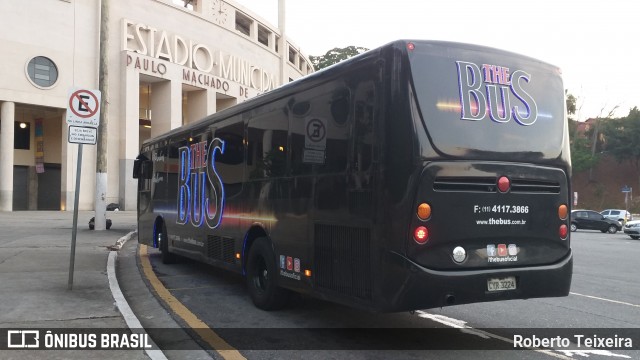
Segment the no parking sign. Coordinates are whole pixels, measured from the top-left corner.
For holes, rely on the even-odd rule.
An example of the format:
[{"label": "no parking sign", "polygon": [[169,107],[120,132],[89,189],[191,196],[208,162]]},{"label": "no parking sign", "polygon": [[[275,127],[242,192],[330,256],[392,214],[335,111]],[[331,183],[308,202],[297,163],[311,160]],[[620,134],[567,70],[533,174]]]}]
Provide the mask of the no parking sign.
[{"label": "no parking sign", "polygon": [[96,128],[99,126],[101,93],[99,90],[75,89],[70,89],[68,103],[66,120],[68,125],[70,125]]}]

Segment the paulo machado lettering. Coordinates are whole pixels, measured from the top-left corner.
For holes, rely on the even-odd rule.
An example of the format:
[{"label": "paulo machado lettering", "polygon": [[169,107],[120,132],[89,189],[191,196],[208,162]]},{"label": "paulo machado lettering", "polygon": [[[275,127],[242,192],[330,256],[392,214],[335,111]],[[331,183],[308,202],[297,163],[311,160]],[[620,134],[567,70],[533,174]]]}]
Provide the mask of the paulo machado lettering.
[{"label": "paulo machado lettering", "polygon": [[514,348],[537,348],[541,347],[558,349],[569,348],[585,348],[608,349],[629,349],[633,348],[633,342],[631,338],[623,337],[619,337],[617,334],[612,337],[602,337],[595,335],[592,336],[578,335],[577,334],[572,337],[563,337],[559,336],[553,337],[540,337],[533,335],[530,337],[524,337],[521,335],[514,335],[513,340]]}]

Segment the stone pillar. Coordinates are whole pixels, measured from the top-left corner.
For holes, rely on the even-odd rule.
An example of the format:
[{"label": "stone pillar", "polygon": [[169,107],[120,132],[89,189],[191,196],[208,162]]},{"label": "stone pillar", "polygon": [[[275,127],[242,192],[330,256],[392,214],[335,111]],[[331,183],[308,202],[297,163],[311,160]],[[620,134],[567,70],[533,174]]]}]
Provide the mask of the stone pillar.
[{"label": "stone pillar", "polygon": [[180,81],[163,81],[152,84],[151,97],[151,136],[156,137],[182,125],[182,86]]},{"label": "stone pillar", "polygon": [[204,89],[202,90],[192,91],[188,92],[188,99],[187,101],[188,109],[187,113],[188,117],[186,122],[189,123],[197,121],[216,112],[216,89]]},{"label": "stone pillar", "polygon": [[14,160],[15,104],[14,102],[3,102],[0,106],[0,193],[0,211],[13,211],[13,176]]},{"label": "stone pillar", "polygon": [[[120,156],[119,163],[119,198],[118,203],[121,210],[136,210],[137,206],[137,180],[132,178],[134,160],[138,156],[140,148],[140,126],[139,122],[140,114],[140,76],[134,67],[127,67],[121,79],[121,94],[120,101],[123,106],[121,111],[122,117],[118,120],[120,129],[120,154],[125,154]],[[156,113],[152,113],[152,118],[155,114]]]}]

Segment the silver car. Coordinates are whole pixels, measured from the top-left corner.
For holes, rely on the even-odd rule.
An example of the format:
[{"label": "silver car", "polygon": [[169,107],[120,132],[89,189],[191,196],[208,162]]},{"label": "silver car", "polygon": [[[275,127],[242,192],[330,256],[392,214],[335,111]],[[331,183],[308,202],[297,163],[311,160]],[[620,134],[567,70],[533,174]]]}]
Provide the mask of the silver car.
[{"label": "silver car", "polygon": [[621,225],[624,224],[629,221],[633,220],[633,218],[630,212],[622,209],[608,209],[601,212],[601,214],[605,216],[607,218],[618,221]]},{"label": "silver car", "polygon": [[633,239],[640,239],[640,220],[636,220],[634,221],[630,221],[626,223],[623,229],[624,233],[628,235]]}]

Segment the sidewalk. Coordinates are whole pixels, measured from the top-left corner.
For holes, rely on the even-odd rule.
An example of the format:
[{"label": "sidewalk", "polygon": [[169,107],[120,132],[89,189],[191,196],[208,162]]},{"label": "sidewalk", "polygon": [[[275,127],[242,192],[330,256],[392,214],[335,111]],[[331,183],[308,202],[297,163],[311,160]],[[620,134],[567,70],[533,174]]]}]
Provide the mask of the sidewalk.
[{"label": "sidewalk", "polygon": [[[108,247],[114,245],[118,239],[135,230],[137,226],[135,212],[108,212],[107,217],[113,221],[112,229],[103,231],[92,231],[88,229],[88,220],[95,215],[93,211],[79,212],[73,289],[68,291],[68,282],[73,216],[73,212],[47,211],[0,213],[0,329],[35,328],[128,328],[122,315],[114,303],[107,275],[107,260],[110,252]],[[141,350],[107,350],[86,352],[81,350],[13,350],[0,352],[0,359],[28,359],[51,358],[77,359],[96,358],[123,359],[148,359],[147,355]],[[5,339],[8,334],[0,334]]]}]

